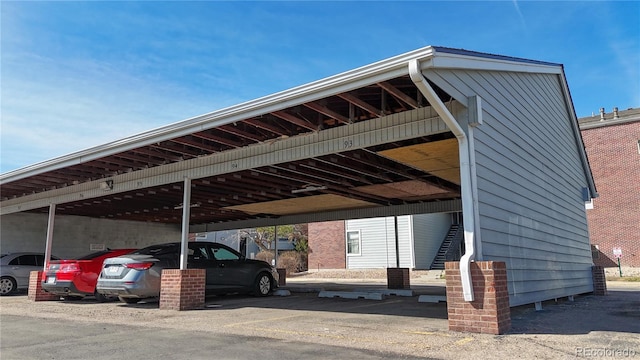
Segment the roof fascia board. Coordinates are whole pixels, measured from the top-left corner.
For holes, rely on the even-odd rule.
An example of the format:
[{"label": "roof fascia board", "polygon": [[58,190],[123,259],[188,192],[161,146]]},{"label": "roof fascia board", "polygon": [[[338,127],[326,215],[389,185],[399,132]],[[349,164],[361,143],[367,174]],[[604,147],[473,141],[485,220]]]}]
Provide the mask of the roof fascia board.
[{"label": "roof fascia board", "polygon": [[435,68],[450,69],[459,69],[485,71],[496,71],[519,72],[531,73],[558,74],[562,74],[562,68],[561,64],[542,63],[527,61],[512,60],[508,58],[496,57],[482,57],[442,52],[436,52],[436,55],[421,63],[421,69]]},{"label": "roof fascia board", "polygon": [[420,49],[377,62],[352,70],[304,85],[229,107],[151,130],[119,140],[19,169],[0,175],[0,185],[42,173],[86,162],[151,144],[186,135],[287,108],[341,93],[353,90],[372,84],[408,74],[406,63],[411,59],[426,59],[434,55],[432,46]]},{"label": "roof fascia board", "polygon": [[578,120],[575,110],[570,92],[564,71],[562,71],[559,77],[563,89],[565,100],[565,105],[567,108],[567,112],[570,116],[570,120],[576,143],[578,149],[586,180],[592,197],[594,198],[598,196],[592,171],[591,170],[581,132],[580,131]]}]

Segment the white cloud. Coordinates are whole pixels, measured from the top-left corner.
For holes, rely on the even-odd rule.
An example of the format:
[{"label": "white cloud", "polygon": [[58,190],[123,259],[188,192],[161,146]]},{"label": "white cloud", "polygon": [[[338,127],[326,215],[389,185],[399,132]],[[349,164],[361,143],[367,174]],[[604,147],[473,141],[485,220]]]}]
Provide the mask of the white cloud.
[{"label": "white cloud", "polygon": [[213,97],[209,93],[209,102],[203,99],[206,94],[200,96],[172,83],[151,82],[138,76],[122,72],[108,64],[70,61],[62,65],[41,57],[30,56],[4,57],[2,67],[16,71],[4,71],[2,83],[1,168],[3,172],[91,147],[207,112],[236,101],[225,96]]}]

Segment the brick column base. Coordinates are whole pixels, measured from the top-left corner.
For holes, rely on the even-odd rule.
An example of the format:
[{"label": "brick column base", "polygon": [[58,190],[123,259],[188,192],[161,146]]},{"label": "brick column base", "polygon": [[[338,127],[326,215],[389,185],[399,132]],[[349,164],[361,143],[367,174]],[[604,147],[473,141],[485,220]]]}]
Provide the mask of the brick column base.
[{"label": "brick column base", "polygon": [[387,268],[387,280],[389,289],[410,289],[410,277],[408,268]]},{"label": "brick column base", "polygon": [[508,331],[511,326],[509,299],[507,284],[506,264],[503,262],[484,261],[480,262],[472,262],[470,267],[473,287],[474,301],[468,302],[464,300],[460,271],[459,262],[445,262],[445,268],[447,305],[449,330],[453,331],[496,334],[502,334]]},{"label": "brick column base", "polygon": [[278,286],[286,286],[286,269],[284,268],[277,268],[277,272],[279,276]]},{"label": "brick column base", "polygon": [[42,289],[42,279],[43,271],[31,271],[30,274],[29,280],[28,295],[28,299],[34,301],[47,301],[60,300],[60,296],[55,295],[47,292]]},{"label": "brick column base", "polygon": [[601,296],[607,296],[607,289],[605,273],[603,266],[592,266],[592,275],[593,279],[594,295]]},{"label": "brick column base", "polygon": [[184,270],[176,269],[163,269],[161,277],[161,287],[159,305],[160,310],[185,310],[200,309],[204,307],[205,297],[206,269],[188,269]]}]

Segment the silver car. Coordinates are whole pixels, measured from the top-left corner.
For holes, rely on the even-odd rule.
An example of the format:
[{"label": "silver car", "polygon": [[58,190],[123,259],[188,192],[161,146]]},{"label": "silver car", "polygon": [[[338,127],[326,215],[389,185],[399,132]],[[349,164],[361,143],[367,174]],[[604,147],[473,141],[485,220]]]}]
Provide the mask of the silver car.
[{"label": "silver car", "polygon": [[[0,296],[8,295],[19,290],[23,290],[28,289],[30,273],[33,271],[42,271],[44,268],[44,254],[32,252],[18,252],[20,253],[4,254],[0,255]],[[52,256],[52,260],[58,260],[58,258]]]},{"label": "silver car", "polygon": [[[222,244],[209,242],[189,242],[188,247],[187,268],[206,268],[206,281],[205,290],[207,294],[234,293],[253,293],[259,296],[269,295],[278,285],[279,278],[276,269],[264,261],[248,259],[233,249]],[[180,243],[170,243],[149,246],[129,254],[105,260],[97,282],[96,291],[104,295],[117,295],[124,303],[136,303],[142,299],[159,297],[161,274],[163,269],[175,269],[179,268]]]}]

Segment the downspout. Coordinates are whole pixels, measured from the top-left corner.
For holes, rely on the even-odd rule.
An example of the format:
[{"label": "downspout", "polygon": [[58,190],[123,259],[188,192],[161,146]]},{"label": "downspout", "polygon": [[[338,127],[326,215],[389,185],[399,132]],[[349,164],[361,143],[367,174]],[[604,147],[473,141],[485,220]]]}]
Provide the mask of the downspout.
[{"label": "downspout", "polygon": [[43,270],[45,273],[49,265],[51,259],[52,247],[53,233],[55,221],[56,205],[57,204],[51,203],[49,209],[47,230],[46,245],[45,250],[44,265]]},{"label": "downspout", "polygon": [[191,190],[191,178],[185,176],[184,180],[182,218],[181,244],[180,259],[180,270],[187,270],[189,232],[190,216]]},{"label": "downspout", "polygon": [[416,86],[425,97],[451,131],[457,138],[459,146],[459,153],[462,205],[465,253],[460,260],[460,270],[463,293],[465,301],[474,301],[474,296],[470,268],[471,261],[475,259],[474,228],[475,230],[473,206],[469,147],[467,137],[462,128],[434,91],[422,74],[419,61],[414,59],[409,62],[409,75]]}]

